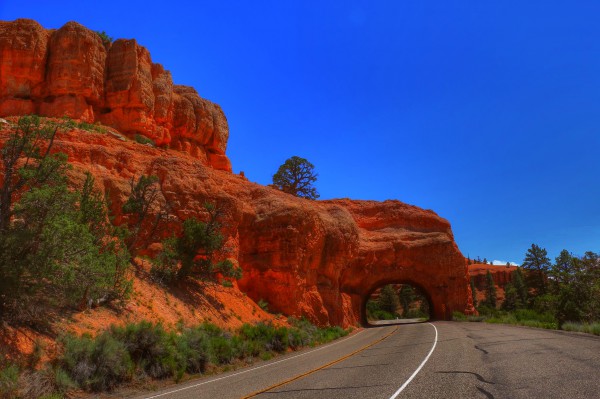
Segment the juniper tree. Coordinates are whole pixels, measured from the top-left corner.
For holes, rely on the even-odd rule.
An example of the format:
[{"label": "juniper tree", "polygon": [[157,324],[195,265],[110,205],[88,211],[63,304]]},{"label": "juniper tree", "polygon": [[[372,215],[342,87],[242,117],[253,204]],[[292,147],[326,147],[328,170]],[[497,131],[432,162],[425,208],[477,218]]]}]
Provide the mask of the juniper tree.
[{"label": "juniper tree", "polygon": [[310,199],[315,199],[319,198],[319,194],[313,185],[317,179],[317,174],[314,173],[314,165],[307,160],[297,156],[293,156],[285,161],[285,163],[279,167],[278,171],[273,176],[273,184],[286,193],[300,197]]},{"label": "juniper tree", "polygon": [[183,223],[181,235],[173,236],[163,241],[163,250],[155,260],[153,270],[160,278],[167,280],[183,280],[189,277],[193,277],[202,280],[213,280],[218,272],[228,278],[240,279],[242,275],[241,268],[235,266],[231,260],[224,258],[224,244],[225,238],[221,232],[221,209],[212,204],[204,204],[208,214],[208,221],[201,221],[195,218],[186,219]]},{"label": "juniper tree", "polygon": [[108,221],[102,196],[95,192],[93,178],[88,173],[82,187],[69,190],[66,172],[69,167],[64,153],[51,154],[52,144],[57,130],[52,123],[43,123],[39,117],[23,117],[18,122],[1,151],[2,169],[5,178],[0,188],[2,200],[1,208],[0,249],[0,319],[24,322],[38,322],[45,317],[34,303],[75,306],[85,304],[90,300],[127,295],[127,286],[124,275],[126,255],[118,237],[114,236],[112,227]]},{"label": "juniper tree", "polygon": [[126,239],[127,247],[130,252],[132,257],[134,257],[139,247],[149,244],[153,240],[162,224],[168,219],[168,208],[167,203],[164,199],[158,177],[151,175],[142,175],[136,180],[133,176],[130,182],[130,194],[127,200],[122,207],[122,213],[128,217],[128,234]]}]

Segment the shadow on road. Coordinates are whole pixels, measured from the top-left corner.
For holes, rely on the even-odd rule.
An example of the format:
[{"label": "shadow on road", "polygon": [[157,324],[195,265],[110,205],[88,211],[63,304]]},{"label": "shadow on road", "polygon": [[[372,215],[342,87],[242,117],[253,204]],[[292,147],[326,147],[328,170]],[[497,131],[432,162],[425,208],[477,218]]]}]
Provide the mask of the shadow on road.
[{"label": "shadow on road", "polygon": [[414,324],[419,324],[429,322],[429,320],[419,319],[395,319],[391,320],[380,320],[367,322],[369,323],[363,327],[368,328],[377,328],[382,327],[399,325]]}]

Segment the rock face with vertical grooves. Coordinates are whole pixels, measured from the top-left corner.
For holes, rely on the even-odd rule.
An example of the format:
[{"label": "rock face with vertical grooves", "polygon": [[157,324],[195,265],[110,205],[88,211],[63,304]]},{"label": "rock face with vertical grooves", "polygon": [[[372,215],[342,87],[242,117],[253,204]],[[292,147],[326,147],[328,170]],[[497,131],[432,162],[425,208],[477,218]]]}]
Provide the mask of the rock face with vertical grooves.
[{"label": "rock face with vertical grooves", "polygon": [[0,117],[31,114],[53,117],[69,117],[91,123],[100,123],[113,127],[130,136],[138,134],[148,137],[160,146],[168,146],[187,153],[214,168],[231,171],[231,165],[225,154],[229,132],[226,117],[219,106],[203,98],[191,87],[174,85],[170,73],[159,64],[153,63],[149,51],[134,40],[119,39],[111,43],[104,43],[98,34],[75,22],[69,22],[57,30],[46,30],[33,20],[20,19],[12,22],[0,22]]}]

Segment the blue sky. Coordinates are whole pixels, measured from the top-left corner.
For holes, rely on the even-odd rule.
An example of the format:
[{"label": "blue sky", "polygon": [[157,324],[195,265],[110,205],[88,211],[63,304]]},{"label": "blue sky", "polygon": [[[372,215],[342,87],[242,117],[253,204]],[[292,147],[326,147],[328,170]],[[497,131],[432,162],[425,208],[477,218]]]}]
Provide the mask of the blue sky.
[{"label": "blue sky", "polygon": [[319,175],[317,186],[322,198],[396,199],[434,211],[451,221],[457,243],[465,256],[520,262],[532,242],[546,248],[553,258],[564,248],[581,255],[586,250],[600,251],[600,23],[600,2],[591,1],[505,1],[499,2],[449,1],[328,1],[327,5],[314,1],[227,1],[151,2],[106,0],[94,6],[88,1],[1,0],[0,19],[33,18],[47,28],[57,28],[72,19],[92,29],[103,30],[115,38],[135,38],[150,51],[154,60],[170,70],[176,83],[194,86],[201,95],[223,106],[231,128],[228,152],[235,172],[244,171],[249,180],[268,185],[274,172],[289,156],[298,155],[312,161]]}]

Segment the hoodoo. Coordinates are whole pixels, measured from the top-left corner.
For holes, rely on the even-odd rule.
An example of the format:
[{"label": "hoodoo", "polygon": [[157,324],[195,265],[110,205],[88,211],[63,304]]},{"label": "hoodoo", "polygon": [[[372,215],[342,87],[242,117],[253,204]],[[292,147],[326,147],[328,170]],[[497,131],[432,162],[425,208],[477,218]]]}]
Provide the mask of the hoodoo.
[{"label": "hoodoo", "polygon": [[[53,149],[66,153],[76,175],[89,170],[110,196],[118,222],[120,207],[129,194],[131,177],[143,174],[157,175],[160,179],[162,194],[180,220],[195,216],[202,218],[204,201],[217,202],[224,210],[223,223],[230,257],[242,267],[244,276],[237,284],[254,301],[262,299],[268,302],[270,311],[305,317],[318,324],[357,325],[364,319],[364,303],[375,289],[387,283],[411,283],[421,288],[431,301],[433,318],[448,319],[453,311],[473,312],[467,266],[455,242],[449,222],[430,211],[396,201],[306,200],[250,182],[242,176],[233,175],[225,152],[229,133],[226,119],[219,106],[199,97],[193,88],[174,85],[170,73],[160,65],[152,63],[149,52],[134,40],[119,39],[112,43],[104,43],[98,34],[72,21],[58,30],[46,30],[31,19],[0,23],[0,117],[36,114],[51,117],[69,117],[112,127],[127,136],[144,135],[165,148],[150,147],[130,140],[120,140],[113,135],[76,129],[59,132]],[[0,144],[8,136],[5,128],[0,134]]]}]

